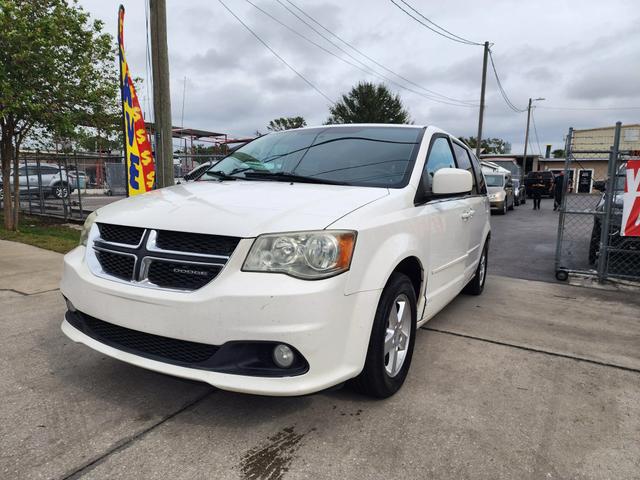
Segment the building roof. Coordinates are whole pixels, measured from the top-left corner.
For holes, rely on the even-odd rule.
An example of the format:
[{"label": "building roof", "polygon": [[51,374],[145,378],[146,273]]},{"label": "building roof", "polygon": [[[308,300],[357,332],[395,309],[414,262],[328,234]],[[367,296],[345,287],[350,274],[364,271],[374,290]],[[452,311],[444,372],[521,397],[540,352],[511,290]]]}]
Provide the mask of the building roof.
[{"label": "building roof", "polygon": [[[579,132],[586,132],[604,130],[611,130],[615,129],[615,125],[610,125],[612,126],[598,127],[587,129],[573,129],[574,133]],[[640,127],[640,124],[624,124],[626,125],[622,125],[622,129],[627,128]]]},{"label": "building roof", "polygon": [[[191,138],[198,139],[203,138],[224,137],[228,134],[204,130],[172,126],[172,138]],[[145,127],[151,131],[155,131],[155,126],[154,122],[145,122]]]}]

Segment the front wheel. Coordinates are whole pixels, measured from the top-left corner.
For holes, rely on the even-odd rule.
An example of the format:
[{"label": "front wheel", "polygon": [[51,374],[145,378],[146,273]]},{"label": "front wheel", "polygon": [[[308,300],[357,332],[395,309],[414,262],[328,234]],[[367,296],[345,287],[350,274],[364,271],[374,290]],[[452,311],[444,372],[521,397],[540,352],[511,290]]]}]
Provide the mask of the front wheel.
[{"label": "front wheel", "polygon": [[382,293],[374,319],[364,368],[358,377],[353,380],[353,385],[355,389],[367,395],[379,398],[388,398],[397,392],[405,381],[411,362],[415,339],[417,317],[416,308],[416,298],[412,283],[406,275],[399,273],[393,273]]},{"label": "front wheel", "polygon": [[53,188],[53,193],[55,197],[59,199],[66,198],[69,196],[69,187],[64,183],[58,183],[60,184],[56,184]]}]

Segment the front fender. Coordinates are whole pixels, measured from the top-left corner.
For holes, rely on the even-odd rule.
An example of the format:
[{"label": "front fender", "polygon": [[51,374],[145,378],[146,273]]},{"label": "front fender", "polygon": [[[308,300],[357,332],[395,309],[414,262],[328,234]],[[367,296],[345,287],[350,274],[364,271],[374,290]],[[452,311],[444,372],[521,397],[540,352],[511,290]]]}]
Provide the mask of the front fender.
[{"label": "front fender", "polygon": [[383,289],[392,273],[399,263],[407,257],[417,257],[424,269],[424,263],[421,258],[425,245],[421,245],[422,240],[411,232],[399,232],[395,233],[372,231],[359,232],[349,277],[346,287],[346,295],[363,291]]}]

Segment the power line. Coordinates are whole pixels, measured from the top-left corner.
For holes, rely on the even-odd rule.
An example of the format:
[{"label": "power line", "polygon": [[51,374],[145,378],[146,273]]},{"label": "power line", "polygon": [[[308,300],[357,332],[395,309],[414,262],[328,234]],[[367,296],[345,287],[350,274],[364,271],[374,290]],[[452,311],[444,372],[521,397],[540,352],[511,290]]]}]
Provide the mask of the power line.
[{"label": "power line", "polygon": [[523,113],[528,109],[521,109],[517,107],[512,103],[502,85],[499,75],[498,75],[494,60],[493,55],[491,50],[489,50],[489,54],[490,60],[492,67],[500,93],[505,102],[510,109],[517,113]]},{"label": "power line", "polygon": [[[393,84],[402,89],[409,91],[429,100],[450,105],[470,108],[474,108],[474,105],[454,103],[431,96],[407,87],[380,73],[374,70],[321,34],[296,14],[283,5],[282,6],[299,19],[315,31],[319,35],[355,61],[361,64],[363,67],[353,63],[343,58],[314,41],[269,13],[249,0],[244,0],[259,11],[290,31],[318,48],[347,64],[367,74],[376,76]],[[454,102],[458,102],[456,99]]]},{"label": "power line", "polygon": [[[475,106],[478,106],[471,101],[456,99],[429,89],[412,81],[384,65],[357,48],[326,27],[300,7],[290,0],[285,1],[297,10],[327,33],[352,50],[361,56],[387,72],[401,79],[409,84],[414,86],[443,99]],[[276,0],[280,5],[315,32],[337,48],[341,48],[329,39],[285,5],[281,0]],[[341,49],[339,49],[361,64],[365,64]]]},{"label": "power line", "polygon": [[482,46],[483,44],[469,40],[452,33],[434,22],[428,18],[404,0],[399,0],[404,4],[410,9],[422,18],[435,27],[439,29],[449,35],[458,39],[461,43],[465,43],[471,45]]},{"label": "power line", "polygon": [[314,84],[299,72],[282,57],[270,46],[254,31],[233,12],[222,0],[218,0],[221,5],[246,29],[261,43],[276,57],[306,83],[327,100],[332,104],[336,103]]},{"label": "power line", "polygon": [[483,45],[483,44],[470,41],[456,35],[450,33],[430,20],[408,4],[402,0],[404,4],[408,6],[408,7],[430,23],[434,25],[443,31],[437,30],[431,26],[415,16],[400,5],[394,0],[390,0],[395,6],[401,10],[407,15],[420,24],[426,28],[439,35],[452,41],[468,45]]},{"label": "power line", "polygon": [[534,129],[534,130],[536,141],[538,148],[539,155],[542,156],[542,152],[540,143],[537,130],[535,118],[534,113],[535,107],[531,109],[531,117]]}]

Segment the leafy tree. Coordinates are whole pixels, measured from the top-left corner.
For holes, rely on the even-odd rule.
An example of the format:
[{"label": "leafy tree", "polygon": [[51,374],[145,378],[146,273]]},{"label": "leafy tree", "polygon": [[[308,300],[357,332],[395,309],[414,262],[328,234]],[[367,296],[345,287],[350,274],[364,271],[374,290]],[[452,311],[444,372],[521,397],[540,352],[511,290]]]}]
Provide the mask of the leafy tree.
[{"label": "leafy tree", "polygon": [[[511,147],[510,143],[500,138],[489,138],[481,140],[481,153],[497,154],[501,154],[510,153]],[[472,136],[468,137],[459,137],[459,139],[468,145],[471,149],[475,149],[477,145],[477,137]]]},{"label": "leafy tree", "polygon": [[78,6],[76,0],[0,0],[0,106],[0,153],[4,194],[4,222],[7,229],[17,229],[19,197],[18,175],[14,175],[14,195],[11,199],[10,174],[11,166],[17,172],[19,150],[22,143],[32,130],[45,133],[55,140],[75,138],[81,126],[112,132],[116,124],[118,78],[114,61],[114,44],[111,36],[102,32],[103,24],[99,21],[92,21],[87,13]]},{"label": "leafy tree", "polygon": [[565,157],[565,153],[564,149],[556,149],[552,151],[553,158],[563,158]]},{"label": "leafy tree", "polygon": [[398,94],[394,94],[383,84],[376,85],[368,82],[360,82],[345,95],[334,105],[330,107],[330,116],[325,124],[350,123],[383,123],[402,124],[411,122],[410,115],[404,107]]},{"label": "leafy tree", "polygon": [[307,125],[306,120],[300,116],[294,117],[281,117],[270,121],[268,127],[267,125],[267,130],[272,131],[280,131],[292,129],[299,128],[303,127]]}]

